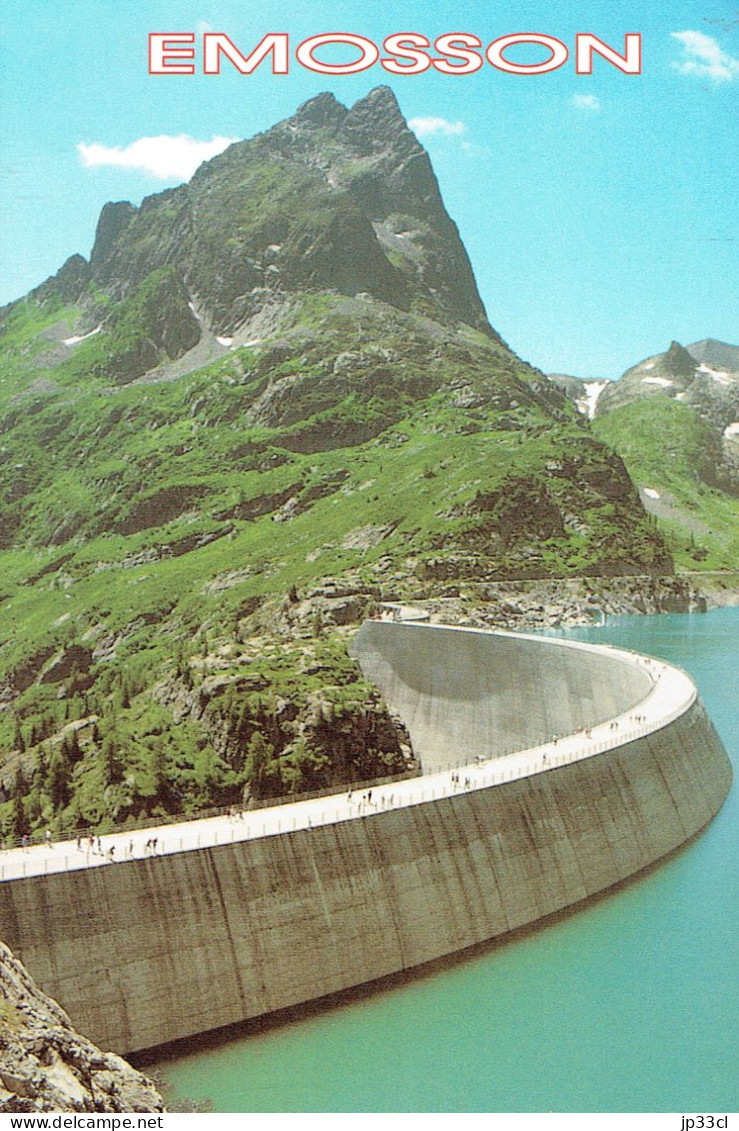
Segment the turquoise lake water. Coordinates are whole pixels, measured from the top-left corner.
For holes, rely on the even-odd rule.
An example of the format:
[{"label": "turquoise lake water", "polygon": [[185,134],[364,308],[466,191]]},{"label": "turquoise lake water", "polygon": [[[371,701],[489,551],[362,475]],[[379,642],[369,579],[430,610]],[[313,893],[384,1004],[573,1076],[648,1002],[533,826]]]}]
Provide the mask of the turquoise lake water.
[{"label": "turquoise lake water", "polygon": [[[170,1086],[166,1099],[173,1109],[182,1097],[209,1102],[217,1112],[724,1112],[737,1110],[737,870],[737,785],[716,819],[692,845],[644,876],[549,925],[410,981],[156,1065]],[[617,619],[598,629],[572,629],[560,635],[632,648],[675,662],[691,672],[736,768],[739,763],[738,670],[739,608],[699,615]]]}]

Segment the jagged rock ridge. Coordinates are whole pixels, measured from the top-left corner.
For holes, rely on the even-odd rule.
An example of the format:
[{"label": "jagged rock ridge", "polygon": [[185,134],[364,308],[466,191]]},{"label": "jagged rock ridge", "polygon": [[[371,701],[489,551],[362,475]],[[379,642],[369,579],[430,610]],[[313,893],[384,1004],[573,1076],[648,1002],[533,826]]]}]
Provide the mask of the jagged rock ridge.
[{"label": "jagged rock ridge", "polygon": [[[428,155],[410,131],[389,88],[377,88],[349,110],[328,93],[312,98],[291,118],[249,141],[239,142],[198,169],[189,184],[146,198],[139,209],[126,202],[108,204],[102,211],[89,264],[75,255],[55,278],[33,293],[40,300],[53,291],[71,301],[84,300],[88,328],[106,314],[89,297],[90,282],[117,301],[128,296],[154,272],[173,267],[185,288],[169,315],[193,326],[187,303],[196,305],[202,325],[215,334],[247,337],[268,306],[276,320],[292,293],[331,291],[346,295],[368,294],[401,310],[420,309],[445,321],[461,321],[496,339],[487,320],[464,246],[444,207]],[[175,332],[168,356],[175,359],[192,345]]]}]

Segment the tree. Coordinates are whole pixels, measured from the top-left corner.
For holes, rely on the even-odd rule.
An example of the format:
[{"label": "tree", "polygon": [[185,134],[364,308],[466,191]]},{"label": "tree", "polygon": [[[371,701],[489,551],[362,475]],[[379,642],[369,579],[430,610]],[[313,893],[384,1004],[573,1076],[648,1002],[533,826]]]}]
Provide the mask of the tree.
[{"label": "tree", "polygon": [[30,832],[30,827],[22,801],[14,797],[12,803],[11,828],[12,836],[17,840]]},{"label": "tree", "polygon": [[62,742],[62,749],[65,759],[70,765],[70,767],[82,758],[82,753],[77,732],[77,731],[66,732]]},{"label": "tree", "polygon": [[45,790],[48,773],[48,750],[43,744],[39,748],[36,762],[33,774],[33,785]]},{"label": "tree", "polygon": [[245,765],[245,777],[255,797],[261,797],[265,795],[266,782],[270,772],[271,765],[274,761],[274,747],[267,742],[262,733],[257,731],[252,736],[248,744]]},{"label": "tree", "polygon": [[167,752],[166,745],[163,739],[155,738],[151,747],[142,750],[142,768],[144,772],[144,779],[139,787],[138,791],[141,796],[152,799],[156,803],[166,806],[170,793]]},{"label": "tree", "polygon": [[186,689],[191,690],[193,686],[193,679],[189,659],[189,651],[185,644],[181,644],[177,651],[175,662],[175,671],[178,678],[184,685]]},{"label": "tree", "polygon": [[65,755],[64,746],[57,747],[50,755],[47,772],[46,791],[50,797],[55,813],[64,808],[69,803],[69,786],[71,774],[71,766]]},{"label": "tree", "polygon": [[103,771],[106,784],[115,784],[121,781],[123,776],[121,760],[118,751],[118,745],[115,733],[109,733],[103,740],[101,750],[101,755],[103,766]]},{"label": "tree", "polygon": [[18,766],[14,778],[12,789],[12,797],[21,801],[25,798],[28,790],[28,783],[22,766]]},{"label": "tree", "polygon": [[303,735],[294,742],[289,753],[281,758],[279,764],[281,780],[286,792],[293,793],[320,788],[329,783],[326,773],[330,766],[330,758],[322,751],[312,747]]}]

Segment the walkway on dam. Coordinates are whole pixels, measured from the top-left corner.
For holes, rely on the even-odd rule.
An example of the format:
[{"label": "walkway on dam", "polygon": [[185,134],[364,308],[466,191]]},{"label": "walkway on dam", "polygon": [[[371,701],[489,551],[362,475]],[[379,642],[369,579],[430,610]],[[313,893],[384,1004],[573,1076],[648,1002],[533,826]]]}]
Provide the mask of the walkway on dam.
[{"label": "walkway on dam", "polygon": [[[489,788],[592,757],[662,728],[688,710],[698,696],[694,684],[685,673],[669,664],[608,646],[556,640],[552,646],[607,652],[642,667],[651,677],[653,685],[644,699],[626,712],[588,730],[550,740],[546,744],[486,761],[476,761],[450,770],[355,791],[240,813],[103,835],[92,850],[84,841],[79,849],[75,840],[0,851],[0,882],[57,872],[118,865],[130,859],[154,858],[168,854],[238,842],[355,819],[364,819],[395,808],[428,803],[472,790]],[[489,630],[428,625],[428,631],[485,632]],[[547,637],[510,633],[500,634],[543,642]]]}]

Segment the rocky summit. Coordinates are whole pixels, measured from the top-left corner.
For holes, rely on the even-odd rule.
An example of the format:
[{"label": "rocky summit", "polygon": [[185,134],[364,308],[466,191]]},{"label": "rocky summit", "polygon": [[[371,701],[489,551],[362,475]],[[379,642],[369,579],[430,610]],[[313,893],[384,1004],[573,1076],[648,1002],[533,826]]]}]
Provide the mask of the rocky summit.
[{"label": "rocky summit", "polygon": [[0,625],[0,830],[6,838],[146,821],[418,770],[407,735],[346,653],[346,634],[384,601],[442,600],[481,603],[498,583],[661,575],[672,571],[672,557],[622,463],[556,386],[514,354],[488,322],[459,233],[445,210],[428,156],[407,126],[391,91],[381,87],[348,109],[327,93],[311,100],[286,121],[203,164],[186,186],[103,208],[90,261],[74,255],[54,277],[2,311],[0,343],[0,551],[4,616]]},{"label": "rocky summit", "polygon": [[349,110],[325,93],[304,104],[295,116],[254,139],[232,145],[225,153],[201,166],[189,184],[145,199],[139,209],[127,203],[108,204],[101,214],[89,264],[76,255],[33,296],[44,304],[54,295],[83,304],[82,324],[91,329],[102,319],[113,330],[119,323],[105,301],[129,298],[156,272],[164,272],[147,290],[143,326],[147,331],[148,352],[138,340],[122,365],[110,373],[118,381],[127,381],[153,367],[158,355],[174,360],[197,344],[203,332],[242,340],[290,321],[295,295],[324,291],[350,296],[363,294],[407,312],[414,308],[447,322],[462,322],[494,338],[476,288],[471,267],[455,226],[445,211],[429,158],[406,125],[390,88],[379,88]]}]

